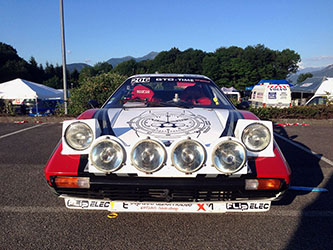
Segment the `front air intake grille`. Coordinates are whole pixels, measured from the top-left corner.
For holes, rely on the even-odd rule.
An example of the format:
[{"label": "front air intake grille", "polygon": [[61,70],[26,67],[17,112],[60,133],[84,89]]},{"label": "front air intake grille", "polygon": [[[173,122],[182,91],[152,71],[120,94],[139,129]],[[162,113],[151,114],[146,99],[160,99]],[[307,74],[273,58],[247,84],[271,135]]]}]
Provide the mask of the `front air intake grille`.
[{"label": "front air intake grille", "polygon": [[224,191],[202,190],[191,190],[163,189],[134,189],[130,190],[103,190],[103,196],[115,200],[121,199],[122,200],[150,201],[215,201],[230,200],[232,197],[232,191]]},{"label": "front air intake grille", "polygon": [[130,201],[139,201],[182,202],[205,201],[225,201],[242,199],[255,198],[274,197],[278,191],[245,191],[244,186],[245,180],[241,178],[228,178],[224,177],[216,178],[198,178],[194,179],[186,178],[179,179],[175,178],[146,178],[124,177],[110,178],[100,177],[91,178],[90,189],[55,188],[59,194],[65,194],[70,196],[102,199],[106,198],[111,200]]},{"label": "front air intake grille", "polygon": [[147,189],[137,188],[133,189],[129,188],[125,189],[118,189],[114,189],[92,190],[86,191],[88,190],[69,190],[63,189],[61,193],[64,193],[70,195],[82,196],[92,198],[107,198],[113,200],[121,200],[144,201],[190,201],[225,201],[234,199],[233,195],[236,191],[207,190],[192,190],[160,189]]}]

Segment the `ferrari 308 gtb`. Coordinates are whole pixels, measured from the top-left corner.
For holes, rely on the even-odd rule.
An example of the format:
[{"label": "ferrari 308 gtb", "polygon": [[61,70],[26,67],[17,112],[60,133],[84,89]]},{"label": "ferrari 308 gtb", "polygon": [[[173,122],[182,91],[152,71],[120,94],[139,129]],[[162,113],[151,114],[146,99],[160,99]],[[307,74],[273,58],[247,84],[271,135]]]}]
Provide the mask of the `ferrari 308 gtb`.
[{"label": "ferrari 308 gtb", "polygon": [[45,176],[48,184],[65,202],[66,207],[72,209],[88,209],[105,210],[113,212],[153,212],[206,213],[241,212],[264,212],[270,209],[272,200],[278,199],[290,185],[290,169],[274,139],[272,121],[260,121],[255,115],[247,111],[238,111],[211,79],[201,75],[155,74],[145,74],[130,77],[115,91],[100,109],[90,109],[81,114],[77,119],[63,122],[62,138],[45,167]]}]

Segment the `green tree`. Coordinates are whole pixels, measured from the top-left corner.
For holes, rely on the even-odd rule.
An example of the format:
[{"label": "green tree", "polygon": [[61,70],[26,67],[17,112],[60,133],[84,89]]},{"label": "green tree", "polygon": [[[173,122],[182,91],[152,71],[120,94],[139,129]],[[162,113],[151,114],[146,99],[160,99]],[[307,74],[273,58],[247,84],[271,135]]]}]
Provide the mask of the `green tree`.
[{"label": "green tree", "polygon": [[100,62],[96,64],[93,67],[87,66],[82,69],[79,76],[78,81],[81,82],[85,79],[91,77],[101,74],[108,73],[112,71],[113,69],[112,65],[106,62]]},{"label": "green tree", "polygon": [[133,59],[127,61],[125,61],[119,64],[114,68],[114,72],[120,74],[120,75],[129,76],[136,74],[137,70],[138,63]]},{"label": "green tree", "polygon": [[70,84],[70,88],[76,88],[79,84],[79,78],[80,74],[77,69],[73,69],[75,70],[71,73],[70,72],[69,78]]},{"label": "green tree", "polygon": [[28,64],[25,60],[18,56],[17,51],[11,46],[7,44],[3,43],[0,42],[0,82],[3,82],[15,79],[16,78],[30,79],[31,75],[29,71],[29,66]]},{"label": "green tree", "polygon": [[80,72],[79,78],[79,82],[81,82],[85,80],[85,79],[96,75],[95,69],[93,67],[87,66],[83,68],[82,68]]},{"label": "green tree", "polygon": [[8,61],[18,61],[22,59],[18,56],[16,49],[15,49],[11,46],[7,44],[0,42],[0,67],[1,67]]},{"label": "green tree", "polygon": [[113,68],[112,65],[106,62],[100,62],[94,65],[95,75],[106,73],[107,73],[111,72]]},{"label": "green tree", "polygon": [[297,69],[297,65],[300,60],[300,56],[292,50],[286,49],[281,52],[272,50],[262,45],[259,44],[255,46],[249,46],[244,49],[235,46],[227,47],[222,47],[218,49],[213,53],[207,55],[203,61],[203,73],[210,77],[221,87],[223,86],[228,87],[233,86],[239,89],[243,89],[247,86],[250,86],[256,83],[262,79],[285,79],[287,75],[293,72]]},{"label": "green tree", "polygon": [[55,75],[50,78],[44,81],[43,84],[49,87],[51,87],[57,89],[62,89],[63,87],[63,83],[62,78],[60,78],[56,75]]},{"label": "green tree", "polygon": [[44,79],[44,70],[42,66],[43,65],[38,66],[37,62],[34,57],[31,57],[28,63],[28,70],[30,73],[30,78],[26,79],[39,83],[42,83]]},{"label": "green tree", "polygon": [[113,73],[105,73],[91,77],[88,77],[83,80],[78,88],[74,89],[70,92],[70,96],[69,107],[68,109],[70,114],[77,115],[90,108],[91,108],[88,103],[89,100],[95,100],[101,105],[106,101],[108,97],[112,94],[119,85],[126,80],[126,77]]},{"label": "green tree", "polygon": [[284,49],[282,52],[278,51],[277,50],[276,55],[277,53],[275,66],[276,72],[276,78],[281,79],[286,79],[288,75],[292,73],[296,73],[298,69],[298,64],[300,61],[300,55],[289,49]]},{"label": "green tree", "polygon": [[140,74],[155,73],[152,71],[153,65],[153,61],[151,60],[143,60],[145,61],[137,62],[136,67],[136,74]]},{"label": "green tree", "polygon": [[175,60],[172,64],[171,62],[172,72],[176,73],[187,74],[202,74],[202,66],[203,60],[206,54],[206,53],[200,50],[195,50],[191,48],[182,52],[177,55]]},{"label": "green tree", "polygon": [[[58,89],[62,89],[63,87],[63,71],[62,66],[57,65],[55,66],[46,62],[46,66],[44,71],[43,84],[44,84],[50,87]],[[67,71],[66,75],[68,76],[70,75],[68,71]]]},{"label": "green tree", "polygon": [[300,74],[297,80],[297,83],[303,82],[304,81],[308,78],[310,78],[314,76],[310,73],[302,73],[304,74]]},{"label": "green tree", "polygon": [[158,54],[153,61],[151,70],[152,72],[167,73],[176,73],[174,70],[174,64],[179,54],[180,56],[181,52],[178,48],[173,48],[168,51],[163,51]]}]

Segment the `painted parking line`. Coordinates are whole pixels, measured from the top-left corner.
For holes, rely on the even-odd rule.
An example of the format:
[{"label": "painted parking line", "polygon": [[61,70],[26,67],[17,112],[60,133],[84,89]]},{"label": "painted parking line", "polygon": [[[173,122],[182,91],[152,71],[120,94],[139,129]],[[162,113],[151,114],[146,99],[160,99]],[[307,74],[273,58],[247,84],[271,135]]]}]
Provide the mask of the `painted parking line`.
[{"label": "painted parking line", "polygon": [[331,166],[333,167],[333,161],[332,161],[321,155],[302,146],[297,143],[296,143],[291,140],[280,135],[276,133],[274,133],[274,136],[276,136],[281,139],[289,143],[310,154],[311,154],[320,160],[325,162]]},{"label": "painted parking line", "polygon": [[31,127],[26,128],[16,131],[15,131],[11,133],[0,136],[0,139],[2,139],[16,134],[24,132],[28,130],[29,130],[45,125],[43,124],[39,124]]}]

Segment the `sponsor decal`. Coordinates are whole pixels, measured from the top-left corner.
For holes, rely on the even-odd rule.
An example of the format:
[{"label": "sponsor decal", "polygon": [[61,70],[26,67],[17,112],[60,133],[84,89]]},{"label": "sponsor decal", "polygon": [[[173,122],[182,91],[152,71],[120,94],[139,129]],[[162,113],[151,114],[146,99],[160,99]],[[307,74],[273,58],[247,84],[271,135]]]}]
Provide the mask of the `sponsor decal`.
[{"label": "sponsor decal", "polygon": [[162,81],[166,82],[167,81],[176,82],[174,81],[179,82],[194,82],[194,79],[188,78],[176,78],[164,77],[166,78],[162,77],[164,78],[156,78],[156,80],[157,82]]},{"label": "sponsor decal", "polygon": [[172,212],[182,211],[203,212],[213,212],[214,210],[214,204],[212,203],[176,203],[146,202],[123,202],[122,208],[125,210],[132,211],[151,211]]},{"label": "sponsor decal", "polygon": [[131,80],[131,84],[140,83],[149,83],[150,82],[150,78],[149,77],[145,78],[139,77],[141,78],[134,78]]},{"label": "sponsor decal", "polygon": [[148,90],[137,90],[136,93],[141,94],[148,94],[152,91]]},{"label": "sponsor decal", "polygon": [[156,135],[167,137],[171,139],[179,138],[181,136],[185,136],[191,134],[197,134],[197,138],[202,134],[207,133],[211,128],[211,124],[209,120],[205,117],[200,115],[196,115],[192,112],[185,110],[180,111],[174,111],[170,112],[158,111],[157,112],[147,111],[132,119],[128,122],[129,126],[138,133],[141,133],[149,135],[153,134]]},{"label": "sponsor decal", "polygon": [[74,200],[68,199],[66,205],[69,208],[76,208],[89,209],[93,209],[91,208],[97,209],[99,208],[103,209],[111,207],[112,209],[113,205],[114,204],[110,204],[110,201],[106,201],[88,200],[80,200],[78,199]]},{"label": "sponsor decal", "polygon": [[235,202],[233,203],[226,203],[226,208],[227,210],[238,211],[242,211],[259,210],[268,210],[270,207],[270,203],[268,202]]},{"label": "sponsor decal", "polygon": [[126,201],[115,201],[91,199],[87,199],[71,198],[67,199],[65,198],[66,207],[73,209],[82,209],[89,210],[87,209],[99,210],[107,210],[113,212],[121,211],[126,212],[179,212],[202,213],[213,213],[236,212],[265,212],[269,210],[271,202],[269,201],[259,201],[237,202],[232,201],[220,202],[175,202],[148,202]]},{"label": "sponsor decal", "polygon": [[280,99],[287,99],[287,93],[285,92],[281,92],[280,95]]},{"label": "sponsor decal", "polygon": [[213,100],[214,101],[216,105],[220,105],[219,104],[217,97],[214,97]]},{"label": "sponsor decal", "polygon": [[198,203],[197,206],[198,206],[198,210],[196,211],[213,211],[214,209],[214,204],[212,203]]},{"label": "sponsor decal", "polygon": [[262,98],[263,97],[263,93],[258,92],[257,94],[257,98]]},{"label": "sponsor decal", "polygon": [[199,208],[198,209],[197,211],[204,210],[202,211],[206,211],[205,207],[204,209],[204,204],[197,204]]},{"label": "sponsor decal", "polygon": [[276,92],[268,92],[268,99],[276,99],[277,97],[276,96]]},{"label": "sponsor decal", "polygon": [[22,104],[24,100],[25,99],[14,99],[12,102],[12,104]]}]

